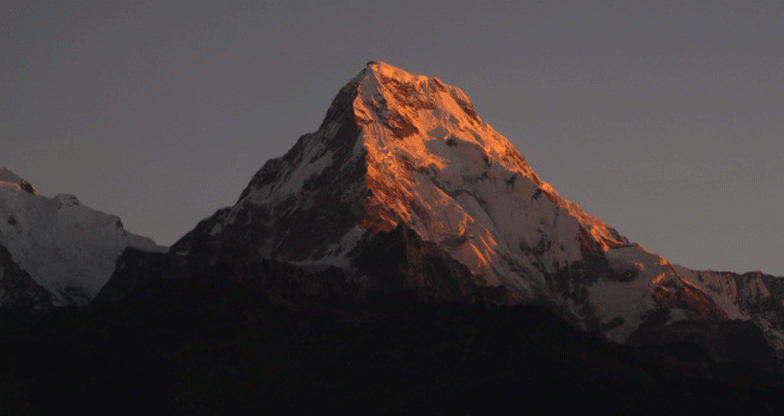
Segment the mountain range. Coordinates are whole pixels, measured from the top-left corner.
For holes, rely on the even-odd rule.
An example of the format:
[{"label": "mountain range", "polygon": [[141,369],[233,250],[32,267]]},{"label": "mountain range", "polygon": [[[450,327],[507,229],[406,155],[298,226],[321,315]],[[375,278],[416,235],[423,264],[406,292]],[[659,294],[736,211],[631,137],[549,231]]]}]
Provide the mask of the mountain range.
[{"label": "mountain range", "polygon": [[[288,313],[321,314],[372,322],[392,314],[410,317],[412,305],[457,305],[459,311],[538,307],[602,342],[614,342],[680,359],[697,351],[711,362],[750,362],[766,371],[781,371],[784,354],[784,279],[755,272],[743,274],[693,270],[676,265],[622,236],[618,231],[559,195],[554,188],[536,175],[517,148],[481,119],[464,92],[435,78],[412,74],[383,62],[372,61],[339,91],[317,131],[301,136],[285,156],[267,161],[248,183],[236,203],[203,220],[167,250],[152,241],[126,232],[118,218],[82,206],[75,196],[43,197],[27,182],[6,169],[0,170],[0,307],[9,310],[21,307],[40,309],[90,303],[90,317],[108,309],[107,317],[125,311],[125,317],[178,306],[178,317],[194,309],[191,298],[210,297],[210,302],[238,302],[231,313],[270,326],[269,308],[285,308],[286,324],[303,325]],[[393,302],[387,313],[373,308],[374,302]],[[104,318],[104,328],[118,328],[116,318]],[[361,305],[358,312],[345,305]]]}]

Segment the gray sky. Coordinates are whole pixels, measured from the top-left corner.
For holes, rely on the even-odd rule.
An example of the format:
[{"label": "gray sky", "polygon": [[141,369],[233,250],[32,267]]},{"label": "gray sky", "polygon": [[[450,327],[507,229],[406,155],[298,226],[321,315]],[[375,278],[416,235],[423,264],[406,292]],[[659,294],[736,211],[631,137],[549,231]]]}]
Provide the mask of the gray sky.
[{"label": "gray sky", "polygon": [[784,1],[715,1],[529,2],[523,5],[488,2],[363,2],[155,2],[148,4],[58,2],[0,6],[0,162],[37,186],[41,194],[73,193],[92,208],[120,215],[127,229],[169,245],[219,208],[233,204],[248,181],[267,159],[282,155],[300,135],[316,129],[336,92],[370,60],[381,60],[415,73],[435,76],[464,90],[482,118],[515,144],[537,173],[563,195],[649,249],[689,268],[740,271],[755,270],[784,276],[784,24]]}]

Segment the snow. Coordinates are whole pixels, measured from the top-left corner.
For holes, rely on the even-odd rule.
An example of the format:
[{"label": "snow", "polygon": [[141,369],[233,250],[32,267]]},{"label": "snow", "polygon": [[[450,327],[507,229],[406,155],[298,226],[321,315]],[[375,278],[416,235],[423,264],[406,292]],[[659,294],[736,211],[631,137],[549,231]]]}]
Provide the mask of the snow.
[{"label": "snow", "polygon": [[[115,262],[124,249],[129,246],[148,251],[163,251],[152,240],[128,233],[122,227],[119,217],[93,210],[80,204],[77,198],[71,195],[59,195],[54,198],[31,194],[7,187],[0,187],[0,243],[8,248],[15,262],[30,274],[34,281],[52,293],[57,304],[83,303],[93,298],[108,280],[114,270]],[[65,293],[70,288],[75,288],[84,294],[86,298],[73,299]]]},{"label": "snow", "polygon": [[291,263],[305,270],[316,272],[322,271],[332,266],[337,267],[349,273],[353,271],[349,257],[347,256],[350,251],[358,245],[358,243],[368,236],[369,232],[358,227],[354,227],[341,238],[339,242],[328,247],[326,255],[315,257],[312,256],[304,260],[298,261],[292,261]]},{"label": "snow", "polygon": [[669,317],[665,325],[670,325],[674,323],[683,321],[687,321],[691,320],[688,311],[681,309],[670,309]]},{"label": "snow", "polygon": [[636,273],[636,278],[631,281],[620,281],[605,279],[601,279],[589,288],[589,300],[601,322],[606,323],[611,321],[617,317],[621,317],[625,320],[621,325],[605,333],[608,338],[623,343],[639,326],[648,313],[655,310],[657,306],[651,295],[654,288],[669,283],[676,282],[679,276],[674,271],[669,263],[662,257],[648,252],[641,245],[630,245],[624,247],[607,250],[605,254],[612,268],[620,272],[631,272]]}]

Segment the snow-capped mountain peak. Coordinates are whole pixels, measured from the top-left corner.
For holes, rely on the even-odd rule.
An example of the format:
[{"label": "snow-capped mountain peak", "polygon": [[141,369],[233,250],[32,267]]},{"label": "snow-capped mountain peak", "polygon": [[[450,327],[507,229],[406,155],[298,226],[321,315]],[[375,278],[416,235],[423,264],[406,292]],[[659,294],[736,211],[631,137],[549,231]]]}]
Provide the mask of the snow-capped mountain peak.
[{"label": "snow-capped mountain peak", "polygon": [[727,313],[717,302],[727,302],[704,286],[692,275],[677,271],[667,260],[628,240],[602,221],[583,212],[579,206],[561,197],[552,186],[540,179],[513,145],[479,117],[464,92],[435,78],[412,74],[382,62],[372,61],[338,92],[317,132],[302,135],[289,152],[266,163],[251,180],[235,205],[216,212],[172,247],[171,253],[182,257],[193,271],[219,263],[246,265],[269,257],[315,271],[336,266],[352,281],[371,290],[411,290],[424,297],[461,301],[482,300],[499,303],[536,303],[549,305],[579,326],[602,331],[609,338],[624,342],[653,316],[654,311],[674,309],[670,321],[707,319],[724,320],[739,313]]},{"label": "snow-capped mountain peak", "polygon": [[30,298],[29,293],[19,293],[32,290],[49,295],[43,297],[36,295],[38,300],[47,299],[44,303],[36,301],[26,306],[46,306],[53,305],[84,304],[94,297],[112,275],[117,259],[126,247],[133,247],[147,251],[162,251],[162,247],[157,246],[151,239],[129,233],[124,229],[119,217],[94,210],[81,204],[76,196],[63,194],[50,198],[38,194],[32,186],[4,167],[0,172],[0,244],[3,253],[0,263],[0,307],[22,305]]}]

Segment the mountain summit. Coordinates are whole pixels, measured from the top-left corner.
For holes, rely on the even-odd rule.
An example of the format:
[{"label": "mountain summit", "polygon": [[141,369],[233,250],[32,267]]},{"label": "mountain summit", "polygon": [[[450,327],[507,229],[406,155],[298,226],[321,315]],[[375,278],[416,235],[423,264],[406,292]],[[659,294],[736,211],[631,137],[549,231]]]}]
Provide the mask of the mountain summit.
[{"label": "mountain summit", "polygon": [[[560,196],[553,187],[541,180],[511,143],[480,118],[464,92],[435,78],[413,74],[374,60],[338,92],[317,132],[303,135],[283,157],[270,160],[255,174],[235,205],[218,211],[177,242],[169,252],[195,272],[219,264],[229,264],[234,271],[266,259],[292,264],[311,272],[338,270],[346,280],[368,292],[410,291],[421,299],[504,304],[540,304],[557,311],[580,328],[602,332],[612,340],[641,339],[640,329],[682,322],[750,320],[758,305],[772,305],[782,294],[759,295],[743,278],[715,277],[721,281],[705,282],[704,275],[681,268],[629,241],[612,228]],[[784,310],[777,310],[760,325],[771,343],[781,343],[780,325]],[[734,283],[736,291],[728,293],[721,288]]]}]

